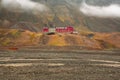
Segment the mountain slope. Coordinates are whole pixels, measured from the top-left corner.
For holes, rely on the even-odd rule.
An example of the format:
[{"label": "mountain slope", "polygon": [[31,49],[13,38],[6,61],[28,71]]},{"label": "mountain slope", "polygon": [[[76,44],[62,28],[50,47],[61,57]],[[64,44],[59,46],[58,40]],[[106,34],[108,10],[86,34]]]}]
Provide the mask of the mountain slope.
[{"label": "mountain slope", "polygon": [[[71,25],[75,27],[79,31],[89,31],[106,32],[119,32],[120,30],[120,26],[119,28],[120,22],[120,18],[104,18],[88,17],[81,13],[78,7],[78,3],[79,5],[81,1],[82,3],[82,0],[74,0],[73,3],[77,4],[75,5],[74,5],[68,2],[69,0],[34,0],[35,2],[39,2],[45,5],[50,9],[46,11],[38,12],[34,11],[34,10],[30,12],[20,12],[10,11],[2,7],[2,9],[0,6],[0,27],[3,28],[10,28],[17,24],[18,23],[22,21],[23,22],[29,22],[35,25],[38,30],[38,32],[40,31],[42,27],[47,26],[51,27],[50,26],[51,23],[54,26],[64,26]],[[99,5],[101,4],[99,0],[91,0],[93,1],[87,0],[87,3],[92,4],[100,3],[99,4]],[[120,2],[117,0],[115,0],[115,2]],[[106,3],[103,4],[107,4],[107,1]],[[112,2],[112,0],[109,1]]]}]

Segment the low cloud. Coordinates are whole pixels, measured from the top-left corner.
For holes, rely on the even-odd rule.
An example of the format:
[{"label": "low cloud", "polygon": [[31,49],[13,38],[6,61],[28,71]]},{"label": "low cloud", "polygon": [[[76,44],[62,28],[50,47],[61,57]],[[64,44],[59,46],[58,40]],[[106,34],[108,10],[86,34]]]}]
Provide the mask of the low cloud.
[{"label": "low cloud", "polygon": [[80,11],[84,14],[88,16],[102,17],[105,18],[111,17],[112,18],[120,17],[120,5],[114,4],[112,4],[108,6],[97,6],[89,5],[84,2],[83,2],[80,7]]},{"label": "low cloud", "polygon": [[40,3],[35,2],[30,0],[2,0],[1,3],[2,7],[5,8],[10,11],[15,12],[26,12],[35,10],[38,11],[46,11],[48,8],[44,5]]}]

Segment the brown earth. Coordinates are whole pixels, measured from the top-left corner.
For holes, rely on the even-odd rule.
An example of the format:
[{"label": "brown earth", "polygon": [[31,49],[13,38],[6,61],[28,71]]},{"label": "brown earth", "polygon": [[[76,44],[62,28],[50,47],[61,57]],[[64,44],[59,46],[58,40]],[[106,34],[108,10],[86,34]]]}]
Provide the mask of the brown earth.
[{"label": "brown earth", "polygon": [[16,51],[0,51],[0,80],[119,80],[120,78],[120,51],[90,51],[84,50],[70,51],[62,51],[64,50],[59,51],[57,50],[53,51],[45,50],[45,51],[37,49],[26,49],[22,50],[23,49]]},{"label": "brown earth", "polygon": [[94,39],[100,42],[104,43],[104,47],[113,48],[120,48],[120,33],[116,33],[118,32],[114,33],[95,33]]},{"label": "brown earth", "polygon": [[13,47],[17,46],[15,47],[30,46],[49,46],[64,47],[66,46],[71,47],[69,46],[74,47],[82,47],[82,49],[91,49],[89,50],[93,49],[97,50],[106,49],[120,49],[120,35],[119,31],[117,34],[117,32],[113,33],[101,33],[95,32],[84,34],[84,35],[80,33],[81,34],[58,34],[50,35],[39,33],[32,32],[28,31],[22,31],[13,29],[11,30],[0,30],[0,46],[3,47]]}]

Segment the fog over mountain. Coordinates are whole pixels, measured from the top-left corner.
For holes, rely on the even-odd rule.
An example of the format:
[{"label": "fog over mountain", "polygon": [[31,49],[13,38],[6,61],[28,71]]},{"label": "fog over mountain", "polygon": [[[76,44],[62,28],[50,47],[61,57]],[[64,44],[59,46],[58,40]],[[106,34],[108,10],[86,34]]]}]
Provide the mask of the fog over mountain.
[{"label": "fog over mountain", "polygon": [[89,16],[93,16],[106,18],[107,17],[115,18],[116,17],[120,17],[120,5],[116,4],[112,4],[108,6],[97,6],[89,5],[84,2],[81,4],[80,11],[82,12],[86,15]]},{"label": "fog over mountain", "polygon": [[[97,10],[98,8],[103,10],[104,9],[103,13],[105,11],[109,11],[109,9],[111,9],[114,11],[111,12],[113,12],[119,10],[120,6],[119,8],[120,1],[118,0],[13,0],[15,1],[11,0],[1,0],[1,7],[5,8],[12,11],[16,11],[15,10],[19,12],[22,10],[27,11],[33,10],[34,8],[34,10],[43,11],[48,9],[48,7],[44,4],[41,3],[45,2],[43,3],[48,2],[50,5],[50,3],[53,4],[59,4],[63,3],[65,4],[70,3],[68,4],[74,5],[78,7],[80,7],[80,9],[82,9],[81,11],[84,12],[83,10],[82,8],[86,9],[85,8],[87,9],[85,10],[89,9],[88,10],[90,9],[91,11],[91,6],[93,10],[95,9]],[[114,9],[116,10],[114,10],[112,9]],[[66,2],[68,3],[65,3]],[[12,6],[9,6],[10,5]]]},{"label": "fog over mountain", "polygon": [[65,0],[72,5],[76,6],[81,9],[79,10],[84,14],[88,16],[93,16],[106,18],[107,17],[114,17],[112,18],[116,17],[120,17],[120,3],[119,5],[120,1],[116,0],[112,1],[114,0]]},{"label": "fog over mountain", "polygon": [[[41,28],[42,27],[46,25],[49,26],[50,22],[51,23],[55,26],[62,26],[71,25],[75,27],[78,27],[81,31],[81,29],[94,31],[105,32],[109,32],[120,31],[119,22],[120,24],[120,0],[0,0],[0,26],[9,28],[11,26],[19,22],[29,22],[34,24],[37,25],[37,26],[40,30]],[[12,6],[9,6],[10,5]]]},{"label": "fog over mountain", "polygon": [[47,7],[44,5],[40,3],[35,2],[30,0],[13,0],[15,1],[11,0],[2,0],[1,2],[1,6],[6,9],[10,11],[15,11],[15,12],[19,11],[17,12],[25,11],[23,12],[30,11],[34,11],[32,10],[41,11],[47,10]]}]

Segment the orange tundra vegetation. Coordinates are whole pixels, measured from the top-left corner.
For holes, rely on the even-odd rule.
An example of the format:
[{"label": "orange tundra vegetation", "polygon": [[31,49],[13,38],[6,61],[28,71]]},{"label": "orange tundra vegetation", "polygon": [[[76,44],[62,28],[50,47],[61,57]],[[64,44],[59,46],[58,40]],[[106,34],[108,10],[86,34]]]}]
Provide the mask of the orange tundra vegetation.
[{"label": "orange tundra vegetation", "polygon": [[84,35],[80,33],[81,34],[61,34],[63,33],[59,34],[49,35],[41,33],[37,33],[28,31],[10,30],[0,30],[0,47],[5,47],[7,46],[12,48],[13,47],[14,49],[14,46],[19,46],[17,47],[22,46],[20,47],[25,46],[52,46],[56,47],[55,46],[59,47],[58,46],[62,47],[67,46],[74,47],[78,46],[76,47],[82,47],[82,49],[93,49],[97,50],[106,49],[120,49],[120,33],[103,33],[93,32],[91,37],[87,36],[88,35],[90,34],[88,33]]},{"label": "orange tundra vegetation", "polygon": [[68,45],[65,40],[64,37],[65,39],[65,35],[51,35],[49,38],[49,40],[48,45],[53,46],[67,46]]},{"label": "orange tundra vegetation", "polygon": [[100,41],[104,43],[105,46],[105,43],[109,44],[105,47],[111,48],[109,47],[114,48],[120,48],[120,33],[118,32],[114,32],[116,33],[95,33],[94,39],[98,41]]}]

